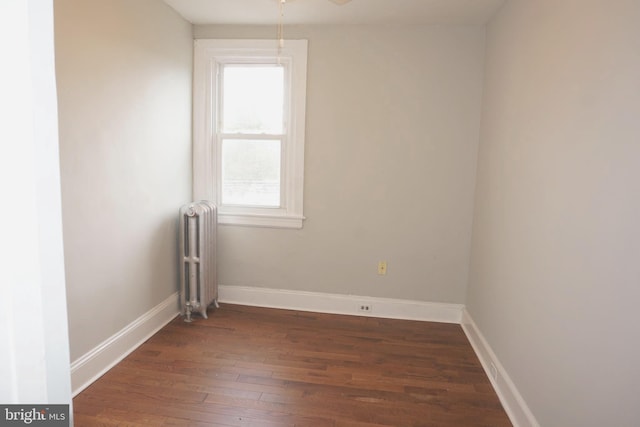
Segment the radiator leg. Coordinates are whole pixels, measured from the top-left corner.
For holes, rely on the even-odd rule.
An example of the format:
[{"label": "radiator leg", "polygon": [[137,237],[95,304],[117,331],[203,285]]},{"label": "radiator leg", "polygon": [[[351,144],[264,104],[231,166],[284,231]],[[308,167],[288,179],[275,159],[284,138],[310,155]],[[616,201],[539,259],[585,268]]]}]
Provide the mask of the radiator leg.
[{"label": "radiator leg", "polygon": [[192,322],[192,320],[191,316],[193,308],[191,302],[187,302],[185,312],[186,316],[184,320],[184,321],[188,323]]},{"label": "radiator leg", "polygon": [[220,307],[217,299],[218,298],[214,299],[214,304],[216,308],[219,308]]}]

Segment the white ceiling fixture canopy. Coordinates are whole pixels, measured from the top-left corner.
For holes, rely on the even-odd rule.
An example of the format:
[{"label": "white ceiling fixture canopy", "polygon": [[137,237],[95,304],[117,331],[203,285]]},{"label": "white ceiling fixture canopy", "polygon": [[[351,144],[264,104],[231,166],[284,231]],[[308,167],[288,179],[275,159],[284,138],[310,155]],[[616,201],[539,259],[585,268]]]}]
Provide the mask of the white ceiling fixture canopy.
[{"label": "white ceiling fixture canopy", "polygon": [[[343,5],[351,1],[352,0],[328,0],[338,5]],[[275,0],[281,3],[287,3],[295,0]]]},{"label": "white ceiling fixture canopy", "polygon": [[[483,25],[492,17],[505,0],[329,0],[286,0],[286,24],[366,25],[370,24],[411,25],[415,24],[426,25],[432,24],[443,25]],[[224,25],[274,25],[278,23],[279,15],[278,7],[274,7],[274,0],[163,0],[191,23],[199,25],[213,24]]]}]

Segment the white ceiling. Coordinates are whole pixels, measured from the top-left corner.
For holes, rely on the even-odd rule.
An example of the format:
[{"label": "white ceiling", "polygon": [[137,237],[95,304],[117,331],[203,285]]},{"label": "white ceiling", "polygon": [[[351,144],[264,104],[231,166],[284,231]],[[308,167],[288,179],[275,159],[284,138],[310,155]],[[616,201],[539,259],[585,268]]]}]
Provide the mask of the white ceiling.
[{"label": "white ceiling", "polygon": [[[354,0],[340,7],[328,0],[287,0],[284,6],[284,23],[289,24],[455,24],[461,25],[470,24],[484,24],[506,0]],[[168,4],[189,21],[195,24],[229,24],[272,25],[278,22],[279,14],[278,0],[164,0]]]}]

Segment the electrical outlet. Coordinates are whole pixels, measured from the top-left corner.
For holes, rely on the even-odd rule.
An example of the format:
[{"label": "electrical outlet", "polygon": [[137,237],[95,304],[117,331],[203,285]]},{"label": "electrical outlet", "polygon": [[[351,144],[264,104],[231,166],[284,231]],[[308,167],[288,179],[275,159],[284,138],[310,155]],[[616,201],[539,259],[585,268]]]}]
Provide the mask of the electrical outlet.
[{"label": "electrical outlet", "polygon": [[372,307],[370,304],[364,303],[362,303],[358,305],[358,311],[363,312],[370,312],[372,311]]},{"label": "electrical outlet", "polygon": [[492,361],[490,364],[490,374],[494,381],[497,380],[497,369],[494,363]]},{"label": "electrical outlet", "polygon": [[379,261],[378,266],[378,275],[386,275],[387,271],[387,262],[385,261]]}]

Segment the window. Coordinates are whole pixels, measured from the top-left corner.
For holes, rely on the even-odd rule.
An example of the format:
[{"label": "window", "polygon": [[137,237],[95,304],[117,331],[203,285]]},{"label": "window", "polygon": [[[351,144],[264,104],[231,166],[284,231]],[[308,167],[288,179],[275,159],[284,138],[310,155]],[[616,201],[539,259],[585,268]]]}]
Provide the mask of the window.
[{"label": "window", "polygon": [[194,199],[209,199],[217,204],[219,222],[225,224],[301,228],[303,219],[303,185],[307,44],[306,40],[288,40],[280,50],[276,40],[203,40],[195,41],[194,77]]}]

